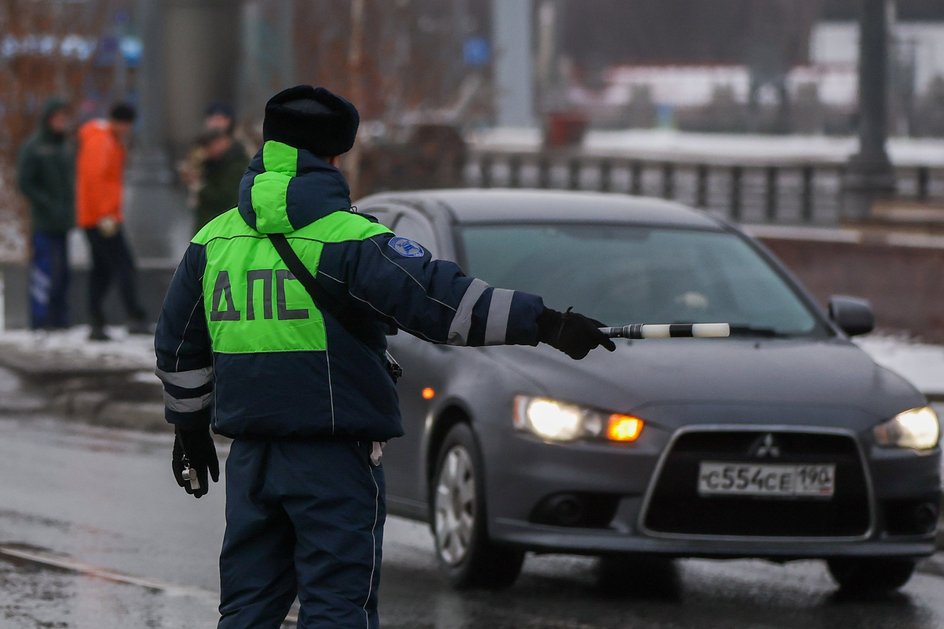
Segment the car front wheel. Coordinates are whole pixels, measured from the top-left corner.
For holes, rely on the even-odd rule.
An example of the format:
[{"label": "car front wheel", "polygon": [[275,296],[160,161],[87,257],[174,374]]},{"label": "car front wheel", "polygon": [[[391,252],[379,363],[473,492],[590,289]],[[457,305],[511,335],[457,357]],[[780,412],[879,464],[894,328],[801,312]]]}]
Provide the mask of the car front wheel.
[{"label": "car front wheel", "polygon": [[458,424],[449,431],[441,447],[431,489],[432,525],[436,546],[437,557],[451,584],[457,588],[483,588],[498,589],[512,585],[520,573],[524,557],[522,551],[494,544],[487,538],[483,473],[480,454],[473,433],[467,424]]},{"label": "car front wheel", "polygon": [[899,589],[909,581],[916,568],[916,560],[904,558],[836,558],[827,560],[829,572],[842,591],[850,593],[877,593],[893,591]]}]

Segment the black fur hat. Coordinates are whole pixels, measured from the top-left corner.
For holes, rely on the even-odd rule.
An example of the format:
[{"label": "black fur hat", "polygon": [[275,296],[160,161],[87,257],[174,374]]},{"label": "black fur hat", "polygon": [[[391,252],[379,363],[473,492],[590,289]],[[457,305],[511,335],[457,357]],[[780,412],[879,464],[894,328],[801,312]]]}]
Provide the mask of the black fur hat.
[{"label": "black fur hat", "polygon": [[343,154],[351,149],[354,143],[359,123],[359,114],[352,103],[324,88],[307,85],[299,85],[282,91],[271,98],[266,105],[263,132],[264,141],[275,140],[300,149],[305,149],[320,157],[331,157]]},{"label": "black fur hat", "polygon": [[133,123],[136,118],[136,110],[130,103],[121,102],[112,106],[109,113],[109,118],[116,121]]}]

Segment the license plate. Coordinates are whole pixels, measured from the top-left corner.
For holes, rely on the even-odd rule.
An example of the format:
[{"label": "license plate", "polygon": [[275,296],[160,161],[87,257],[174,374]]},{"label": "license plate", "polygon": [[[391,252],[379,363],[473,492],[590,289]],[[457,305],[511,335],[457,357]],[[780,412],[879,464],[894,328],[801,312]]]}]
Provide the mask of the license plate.
[{"label": "license plate", "polygon": [[700,464],[698,480],[698,493],[702,496],[732,495],[770,497],[804,497],[831,498],[835,490],[835,464],[761,464],[714,462],[705,461]]}]

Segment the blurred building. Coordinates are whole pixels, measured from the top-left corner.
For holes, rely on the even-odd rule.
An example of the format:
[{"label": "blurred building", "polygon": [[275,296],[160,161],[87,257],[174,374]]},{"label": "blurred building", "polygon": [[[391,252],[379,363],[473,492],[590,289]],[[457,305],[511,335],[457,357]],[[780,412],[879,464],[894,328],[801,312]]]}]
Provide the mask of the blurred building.
[{"label": "blurred building", "polygon": [[[755,131],[852,133],[857,111],[858,22],[861,0],[714,0],[710,3],[687,0],[598,0],[590,12],[580,3],[562,1],[561,55],[567,65],[567,103],[587,113],[597,127],[667,127],[706,131]],[[934,111],[944,105],[944,3],[939,0],[901,0],[889,3],[891,22],[890,97],[893,133],[944,135]]]},{"label": "blurred building", "polygon": [[[895,133],[913,135],[944,135],[941,110],[944,106],[944,3],[937,0],[899,0],[889,4],[892,24],[890,46],[890,87],[889,92],[892,116],[891,130]],[[811,36],[811,63],[832,73],[855,73],[858,61],[859,33],[855,3],[837,0],[828,0]],[[843,91],[841,95],[847,106],[854,107],[857,96],[854,88]]]}]

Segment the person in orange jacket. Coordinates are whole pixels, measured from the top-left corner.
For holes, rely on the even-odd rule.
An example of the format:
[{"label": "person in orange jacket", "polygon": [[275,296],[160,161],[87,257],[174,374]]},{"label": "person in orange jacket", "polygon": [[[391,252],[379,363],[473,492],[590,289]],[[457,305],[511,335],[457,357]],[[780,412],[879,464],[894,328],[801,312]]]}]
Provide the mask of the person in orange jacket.
[{"label": "person in orange jacket", "polygon": [[89,289],[91,333],[90,340],[110,340],[105,331],[104,301],[113,279],[117,278],[119,292],[129,318],[129,331],[133,333],[148,333],[145,314],[138,300],[134,260],[122,228],[123,221],[122,204],[124,171],[127,151],[125,145],[131,133],[135,116],[134,107],[120,102],[112,108],[108,119],[96,119],[88,121],[79,128],[76,173],[76,205],[78,226],[85,232],[89,243],[92,261]]}]

